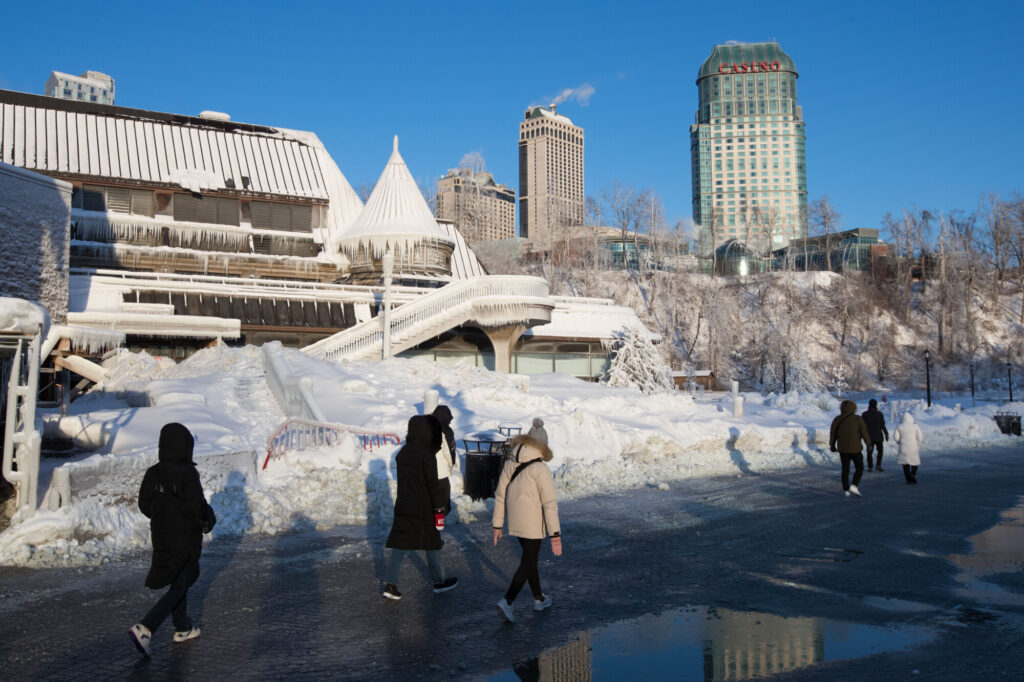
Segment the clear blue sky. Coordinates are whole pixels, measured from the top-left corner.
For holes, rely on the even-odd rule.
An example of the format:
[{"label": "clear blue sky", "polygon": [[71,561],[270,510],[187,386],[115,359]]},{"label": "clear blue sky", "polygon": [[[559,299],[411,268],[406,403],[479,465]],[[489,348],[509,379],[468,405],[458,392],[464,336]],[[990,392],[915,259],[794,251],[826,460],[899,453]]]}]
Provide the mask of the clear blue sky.
[{"label": "clear blue sky", "polygon": [[206,109],[228,112],[234,120],[315,131],[354,186],[376,181],[390,153],[392,134],[399,134],[402,153],[415,177],[434,180],[472,151],[482,154],[497,180],[515,187],[517,126],[527,105],[547,102],[564,89],[592,86],[589,102],[569,101],[558,108],[586,130],[585,190],[592,195],[616,180],[660,193],[670,221],[691,218],[688,130],[697,105],[696,72],[716,42],[778,40],[799,68],[798,95],[807,125],[808,188],[811,199],[828,194],[848,226],[877,227],[886,212],[914,206],[938,210],[973,209],[982,193],[1024,191],[1024,51],[1019,33],[1024,17],[1021,2],[827,2],[635,3],[252,2],[234,2],[7,2],[0,45],[0,88],[40,93],[50,71],[102,70],[116,79],[118,105],[187,114]]}]

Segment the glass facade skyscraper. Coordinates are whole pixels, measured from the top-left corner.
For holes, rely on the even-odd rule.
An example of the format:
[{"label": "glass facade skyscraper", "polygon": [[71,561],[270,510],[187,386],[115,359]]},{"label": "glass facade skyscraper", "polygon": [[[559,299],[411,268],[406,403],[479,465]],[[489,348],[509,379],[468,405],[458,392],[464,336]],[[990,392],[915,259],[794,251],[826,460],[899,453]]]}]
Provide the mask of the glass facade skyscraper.
[{"label": "glass facade skyscraper", "polygon": [[693,218],[697,227],[701,250],[705,253],[731,239],[743,240],[751,249],[766,250],[784,247],[791,239],[807,236],[807,195],[804,121],[802,109],[797,102],[797,71],[793,61],[776,42],[759,43],[730,43],[715,46],[700,68],[697,80],[699,102],[694,124],[690,126]]}]

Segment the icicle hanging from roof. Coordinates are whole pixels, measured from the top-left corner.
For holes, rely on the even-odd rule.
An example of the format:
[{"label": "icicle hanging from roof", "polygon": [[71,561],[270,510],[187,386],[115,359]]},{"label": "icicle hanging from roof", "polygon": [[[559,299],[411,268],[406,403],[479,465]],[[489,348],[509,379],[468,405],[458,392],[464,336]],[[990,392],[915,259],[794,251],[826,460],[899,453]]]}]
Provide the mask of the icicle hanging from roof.
[{"label": "icicle hanging from roof", "polygon": [[410,250],[418,243],[453,243],[437,223],[398,150],[398,135],[394,139],[392,154],[370,197],[356,220],[344,230],[337,243],[341,250],[353,256],[358,254],[360,247],[365,248],[376,259],[388,250],[399,253]]}]

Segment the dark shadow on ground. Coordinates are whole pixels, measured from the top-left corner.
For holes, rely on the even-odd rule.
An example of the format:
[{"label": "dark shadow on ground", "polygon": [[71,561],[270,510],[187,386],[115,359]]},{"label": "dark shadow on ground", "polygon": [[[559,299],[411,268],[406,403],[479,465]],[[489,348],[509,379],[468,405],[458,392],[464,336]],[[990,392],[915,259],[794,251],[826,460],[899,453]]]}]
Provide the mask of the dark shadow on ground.
[{"label": "dark shadow on ground", "polygon": [[742,452],[736,447],[736,443],[740,436],[740,430],[736,427],[730,427],[729,432],[730,436],[726,443],[726,446],[730,454],[731,459],[738,469],[745,475],[750,475],[754,473],[751,469]]},{"label": "dark shadow on ground", "polygon": [[201,563],[201,575],[194,587],[190,590],[189,601],[194,613],[190,614],[197,625],[201,625],[206,599],[211,587],[225,568],[230,564],[236,553],[246,531],[252,527],[253,522],[246,493],[246,476],[236,470],[230,472],[224,487],[210,498],[210,502],[219,520],[219,528],[215,527],[213,532],[214,540],[205,546]]}]

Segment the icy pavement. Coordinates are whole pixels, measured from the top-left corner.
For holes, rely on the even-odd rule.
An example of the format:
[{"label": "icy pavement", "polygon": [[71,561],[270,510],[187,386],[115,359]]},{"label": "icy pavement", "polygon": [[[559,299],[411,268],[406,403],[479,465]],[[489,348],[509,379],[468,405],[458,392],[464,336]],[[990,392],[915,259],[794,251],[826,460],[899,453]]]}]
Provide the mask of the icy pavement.
[{"label": "icy pavement", "polygon": [[[566,550],[560,559],[542,552],[541,578],[555,606],[537,614],[520,597],[516,624],[504,624],[493,607],[518,561],[518,545],[509,539],[492,548],[487,519],[454,526],[442,555],[450,574],[460,576],[460,586],[447,594],[433,595],[423,560],[407,562],[400,583],[404,600],[392,603],[379,597],[385,527],[347,526],[320,532],[309,520],[296,519],[294,531],[274,536],[224,536],[207,545],[201,578],[190,594],[191,612],[204,630],[199,640],[173,646],[169,623],[156,634],[153,658],[142,660],[128,641],[127,629],[156,599],[142,584],[148,564],[143,556],[80,568],[0,568],[0,677],[7,679],[214,679],[489,679],[539,667],[551,653],[588,639],[593,644],[630,635],[633,622],[645,623],[643,643],[620,645],[622,651],[639,656],[636,669],[651,670],[657,642],[667,650],[687,647],[692,628],[710,628],[708,658],[685,659],[674,679],[701,678],[724,642],[747,661],[772,660],[772,652],[807,642],[813,646],[800,665],[747,669],[750,677],[778,670],[777,680],[962,679],[1015,679],[1024,665],[1024,608],[997,597],[1024,594],[1020,556],[1011,552],[971,569],[973,578],[998,587],[998,593],[962,592],[963,557],[1000,551],[1001,538],[983,547],[977,540],[987,529],[1015,524],[1022,493],[1019,465],[1024,448],[1018,446],[934,453],[923,463],[917,486],[907,486],[894,466],[884,473],[864,474],[861,500],[841,497],[838,466],[814,464],[786,471],[675,482],[665,490],[654,485],[568,501],[561,508]],[[580,661],[596,679],[618,679],[603,663],[613,650],[595,647]]]}]

